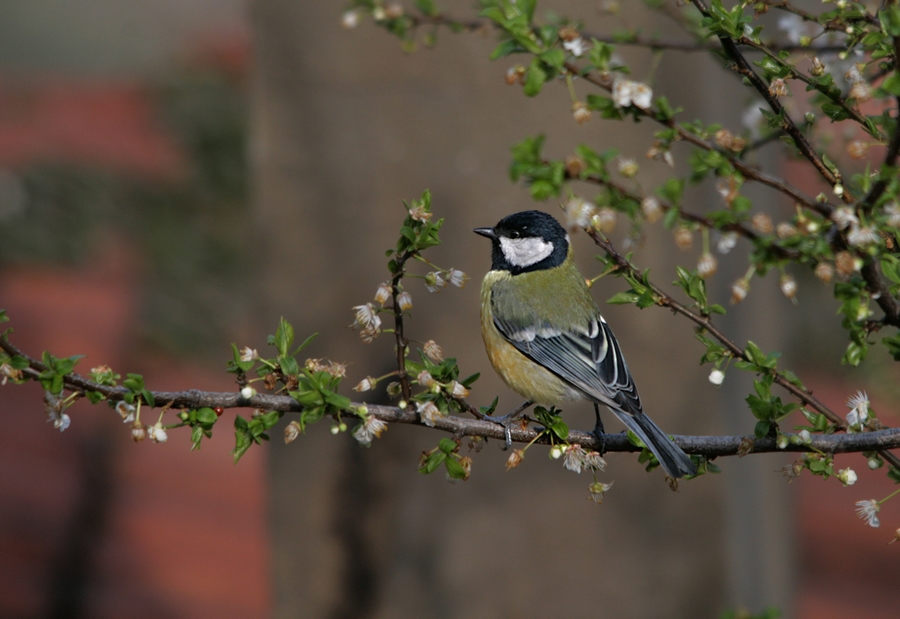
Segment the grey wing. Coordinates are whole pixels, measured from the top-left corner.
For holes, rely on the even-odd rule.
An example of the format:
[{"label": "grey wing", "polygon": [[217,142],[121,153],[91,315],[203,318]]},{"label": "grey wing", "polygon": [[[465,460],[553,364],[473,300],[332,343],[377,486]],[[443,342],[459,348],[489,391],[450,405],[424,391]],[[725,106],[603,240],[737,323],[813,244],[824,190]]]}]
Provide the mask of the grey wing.
[{"label": "grey wing", "polygon": [[640,398],[615,337],[605,321],[599,318],[586,325],[584,330],[571,330],[563,331],[546,326],[540,329],[522,329],[494,318],[495,325],[504,338],[525,355],[549,370],[596,401],[631,414],[642,413]]}]

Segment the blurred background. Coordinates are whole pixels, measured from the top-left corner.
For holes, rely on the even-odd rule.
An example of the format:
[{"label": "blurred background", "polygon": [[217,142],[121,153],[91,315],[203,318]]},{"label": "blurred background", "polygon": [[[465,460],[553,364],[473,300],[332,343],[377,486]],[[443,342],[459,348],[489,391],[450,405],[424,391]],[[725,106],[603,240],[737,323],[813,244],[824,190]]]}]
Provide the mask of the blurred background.
[{"label": "blurred background", "polygon": [[[350,362],[346,386],[391,370],[392,343],[385,337],[365,346],[349,328],[352,306],[367,302],[387,275],[382,252],[394,244],[407,201],[431,189],[435,214],[447,218],[433,261],[469,273],[469,285],[432,295],[414,285],[410,337],[436,340],[466,373],[483,372],[471,400],[482,406],[499,394],[501,411],[519,403],[489,370],[478,328],[478,281],[489,266],[489,247],[470,230],[533,206],[525,189],[508,182],[509,146],[543,132],[548,156],[563,157],[583,142],[599,150],[614,147],[638,160],[648,187],[665,179],[667,168],[644,158],[655,127],[600,121],[575,125],[566,89],[549,87],[535,100],[503,82],[510,61],[488,62],[494,42],[489,34],[439,35],[437,47],[405,55],[396,40],[366,22],[354,30],[341,29],[342,3],[275,0],[13,1],[0,4],[0,307],[9,310],[14,343],[34,356],[86,354],[79,371],[106,363],[120,373],[142,372],[152,390],[235,389],[224,369],[232,342],[261,349],[283,315],[302,337],[319,331],[309,356]],[[866,474],[862,455],[839,456],[836,462],[862,473],[853,487],[804,476],[789,485],[780,470],[793,459],[777,454],[721,461],[723,475],[706,475],[670,493],[659,471],[646,475],[633,456],[612,454],[601,481],[616,483],[601,507],[588,500],[588,478],[566,471],[536,448],[517,470],[505,472],[506,455],[493,443],[476,455],[471,480],[455,484],[416,473],[418,456],[439,438],[418,428],[393,427],[368,450],[321,425],[286,447],[276,427],[271,444],[251,449],[236,467],[231,462],[233,411],[227,412],[200,450],[191,453],[188,434],[172,431],[167,444],[133,443],[117,415],[103,407],[75,407],[64,435],[47,425],[39,388],[0,387],[0,617],[720,617],[729,610],[778,608],[786,618],[896,617],[896,546],[886,545],[900,518],[895,501],[882,507],[882,529],[867,528],[853,513],[854,501],[884,497],[893,487],[880,473]],[[853,372],[838,365],[845,342],[828,287],[798,272],[798,306],[781,296],[775,276],[754,283],[753,293],[722,322],[738,343],[751,338],[765,350],[785,350],[783,365],[796,371],[836,411],[855,390],[864,388],[887,425],[900,399],[897,370],[877,354]],[[610,305],[603,310],[624,348],[649,413],[668,432],[684,434],[752,434],[754,421],[743,402],[751,379],[732,371],[718,390],[709,383],[690,326],[665,312]],[[676,53],[663,57],[652,86],[695,116],[741,131],[741,118],[751,99],[705,55]],[[651,225],[633,257],[662,284],[673,279],[676,260],[691,267],[701,251],[677,252],[668,231]],[[620,24],[591,3],[547,2],[540,7],[583,17],[592,31],[611,32]],[[741,242],[710,285],[720,303],[747,266]],[[765,149],[754,162],[818,191],[812,181]],[[584,274],[599,274],[596,250],[583,234],[573,238]],[[623,18],[652,32],[668,28],[636,4],[623,6]],[[619,50],[639,80],[651,70],[649,53],[624,47]],[[692,210],[710,210],[719,195],[703,185],[687,193]],[[591,427],[590,406],[566,410],[572,427]],[[600,302],[625,288],[610,277],[595,287]],[[760,191],[777,222],[791,207]],[[472,13],[468,1],[444,3],[456,16]],[[623,220],[613,239],[620,245],[627,234]],[[537,206],[558,215],[556,202]]]}]

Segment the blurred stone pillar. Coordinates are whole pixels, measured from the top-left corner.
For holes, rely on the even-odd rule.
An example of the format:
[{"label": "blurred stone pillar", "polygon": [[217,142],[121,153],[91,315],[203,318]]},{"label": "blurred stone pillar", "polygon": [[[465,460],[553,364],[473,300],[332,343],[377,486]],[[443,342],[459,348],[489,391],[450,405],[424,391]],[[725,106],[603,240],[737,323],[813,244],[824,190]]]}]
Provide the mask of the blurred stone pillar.
[{"label": "blurred stone pillar", "polygon": [[[321,332],[309,355],[351,361],[346,384],[389,370],[393,343],[384,337],[367,347],[345,326],[352,321],[350,307],[370,300],[378,283],[386,279],[383,251],[394,244],[404,212],[400,202],[432,189],[436,216],[447,218],[442,245],[431,256],[439,265],[464,269],[474,280],[465,288],[431,295],[412,285],[414,308],[409,328],[414,339],[436,339],[467,373],[482,371],[471,401],[485,405],[498,393],[504,410],[520,403],[490,372],[478,331],[478,281],[489,266],[488,246],[470,231],[515,211],[535,207],[524,190],[507,182],[510,144],[546,131],[548,156],[567,155],[581,141],[601,150],[618,143],[626,154],[640,158],[652,140],[653,126],[597,121],[583,127],[572,122],[567,90],[552,84],[535,100],[503,84],[503,72],[518,59],[493,64],[486,61],[495,41],[480,34],[440,34],[437,48],[405,56],[394,38],[368,24],[350,32],[339,29],[340,4],[288,0],[258,0],[251,5],[255,52],[252,155],[259,244],[265,259],[260,329],[272,331],[279,314],[294,322],[299,337]],[[278,617],[417,617],[578,616],[651,618],[713,616],[726,605],[722,481],[713,476],[682,484],[679,494],[669,492],[660,473],[645,474],[632,456],[612,454],[604,481],[615,480],[615,488],[602,507],[587,501],[588,477],[567,472],[538,447],[518,470],[504,472],[505,455],[491,442],[475,459],[471,481],[448,485],[440,473],[427,478],[416,473],[417,455],[435,445],[440,435],[417,428],[393,427],[369,449],[361,449],[347,435],[330,436],[326,422],[285,448],[276,430],[271,452],[271,497],[275,602]],[[689,326],[663,311],[604,306],[636,374],[647,409],[663,428],[673,433],[715,433],[723,429],[704,373],[682,357],[701,354]],[[641,266],[672,265],[675,257],[668,233],[653,229],[639,255]],[[596,250],[582,234],[573,239],[586,273],[597,273]],[[592,427],[590,406],[567,409],[572,427]],[[601,302],[623,289],[623,282],[609,278],[596,287]],[[460,15],[472,11],[467,1],[446,7]],[[558,214],[555,202],[536,206]],[[584,4],[560,9],[575,14]]]}]

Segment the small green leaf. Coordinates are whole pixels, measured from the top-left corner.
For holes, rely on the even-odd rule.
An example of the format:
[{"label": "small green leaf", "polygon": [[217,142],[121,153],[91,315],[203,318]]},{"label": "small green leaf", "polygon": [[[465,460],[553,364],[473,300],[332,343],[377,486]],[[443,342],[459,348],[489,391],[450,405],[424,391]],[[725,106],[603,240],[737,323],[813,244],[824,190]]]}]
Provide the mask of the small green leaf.
[{"label": "small green leaf", "polygon": [[279,356],[284,357],[288,356],[290,347],[292,345],[294,338],[294,330],[291,324],[281,317],[274,339],[274,344],[279,354]]}]

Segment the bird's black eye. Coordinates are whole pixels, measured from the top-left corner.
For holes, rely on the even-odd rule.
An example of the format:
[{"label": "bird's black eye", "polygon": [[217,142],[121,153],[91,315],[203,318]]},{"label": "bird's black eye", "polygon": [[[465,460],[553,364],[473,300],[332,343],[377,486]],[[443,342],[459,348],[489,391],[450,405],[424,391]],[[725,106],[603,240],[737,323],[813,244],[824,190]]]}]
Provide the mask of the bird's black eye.
[{"label": "bird's black eye", "polygon": [[508,232],[507,237],[511,239],[517,239],[521,236],[519,232],[515,230],[512,230]]}]

